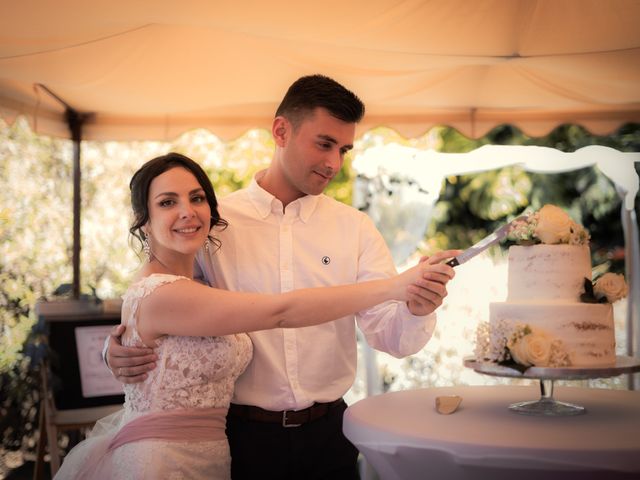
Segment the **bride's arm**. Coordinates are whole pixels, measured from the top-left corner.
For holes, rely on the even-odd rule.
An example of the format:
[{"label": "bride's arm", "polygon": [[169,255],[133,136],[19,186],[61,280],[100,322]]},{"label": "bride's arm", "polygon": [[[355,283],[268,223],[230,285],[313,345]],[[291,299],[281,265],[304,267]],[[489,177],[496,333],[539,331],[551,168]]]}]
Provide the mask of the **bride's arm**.
[{"label": "bride's arm", "polygon": [[438,262],[456,255],[456,251],[443,251],[399,275],[387,279],[340,286],[302,289],[280,294],[263,294],[236,292],[211,288],[192,281],[182,280],[161,286],[141,302],[138,321],[138,328],[143,338],[154,339],[164,335],[203,336],[216,336],[276,328],[291,328],[315,325],[336,319],[388,300],[409,300],[416,294],[439,305],[446,293],[446,284],[454,275],[453,268]]}]

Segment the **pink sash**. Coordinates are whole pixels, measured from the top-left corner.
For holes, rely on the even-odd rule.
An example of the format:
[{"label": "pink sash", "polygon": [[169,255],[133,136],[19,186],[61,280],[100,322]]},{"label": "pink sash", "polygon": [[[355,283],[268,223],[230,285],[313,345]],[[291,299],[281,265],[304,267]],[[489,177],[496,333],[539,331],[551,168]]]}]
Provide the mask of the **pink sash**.
[{"label": "pink sash", "polygon": [[151,413],[137,418],[123,426],[109,444],[107,453],[125,444],[136,441],[148,439],[159,439],[171,441],[209,441],[226,439],[225,430],[227,409],[219,408],[211,408],[210,409],[182,410]]},{"label": "pink sash", "polygon": [[192,442],[226,440],[225,432],[227,408],[208,408],[207,409],[177,410],[150,413],[139,417],[126,424],[111,437],[97,446],[86,459],[79,473],[75,478],[82,479],[109,479],[113,478],[112,463],[112,454],[119,447],[132,442],[151,439],[171,441],[183,441]]}]

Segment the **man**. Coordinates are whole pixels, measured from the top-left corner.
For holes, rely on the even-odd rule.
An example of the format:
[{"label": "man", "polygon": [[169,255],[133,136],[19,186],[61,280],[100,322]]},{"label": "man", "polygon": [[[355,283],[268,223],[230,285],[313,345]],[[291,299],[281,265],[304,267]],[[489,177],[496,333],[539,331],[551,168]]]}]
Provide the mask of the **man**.
[{"label": "man", "polygon": [[[300,78],[291,85],[277,111],[271,128],[276,145],[270,168],[257,174],[248,188],[235,192],[221,200],[221,214],[230,224],[226,230],[216,233],[223,245],[218,252],[200,251],[197,261],[201,276],[212,285],[230,290],[278,293],[300,288],[342,284],[385,277],[396,273],[391,256],[380,234],[367,215],[321,194],[331,180],[340,171],[345,155],[353,146],[356,125],[364,114],[364,106],[357,96],[327,76],[314,75]],[[321,326],[297,329],[254,332],[250,334],[254,347],[253,360],[238,380],[227,420],[227,430],[232,454],[232,479],[357,478],[357,449],[342,435],[342,416],[346,406],[342,398],[352,385],[355,375],[357,351],[355,323],[352,315]],[[389,302],[359,313],[355,320],[371,346],[399,357],[415,353],[427,343],[435,326],[435,311],[446,295],[446,284],[453,275],[452,268],[447,276],[436,276],[436,287],[421,290],[422,299],[407,303]],[[112,338],[109,347],[108,361],[119,380],[125,382],[140,381],[153,366],[153,353],[143,350],[132,355]],[[442,252],[426,261],[435,263],[458,252]]]}]

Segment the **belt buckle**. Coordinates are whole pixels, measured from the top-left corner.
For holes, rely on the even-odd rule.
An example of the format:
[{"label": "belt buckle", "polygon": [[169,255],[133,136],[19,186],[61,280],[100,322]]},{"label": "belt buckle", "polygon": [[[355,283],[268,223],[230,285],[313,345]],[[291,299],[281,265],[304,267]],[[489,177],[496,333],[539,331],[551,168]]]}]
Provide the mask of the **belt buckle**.
[{"label": "belt buckle", "polygon": [[303,424],[291,424],[287,423],[287,415],[288,411],[284,410],[286,411],[283,411],[282,420],[282,426],[286,428],[297,427],[301,426]]}]

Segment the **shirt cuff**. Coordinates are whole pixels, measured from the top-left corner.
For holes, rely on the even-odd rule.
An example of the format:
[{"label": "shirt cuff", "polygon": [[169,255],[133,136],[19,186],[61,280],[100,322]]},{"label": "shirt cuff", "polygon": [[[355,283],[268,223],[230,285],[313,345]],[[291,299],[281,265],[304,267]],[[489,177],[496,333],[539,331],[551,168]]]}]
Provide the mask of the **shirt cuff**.
[{"label": "shirt cuff", "polygon": [[111,369],[108,363],[108,359],[107,358],[109,343],[110,335],[108,335],[105,339],[102,351],[102,357],[103,361],[109,370],[111,371]]},{"label": "shirt cuff", "polygon": [[401,352],[412,352],[410,353],[404,353],[404,356],[415,353],[423,348],[431,338],[435,330],[437,319],[437,315],[435,311],[429,314],[420,316],[412,314],[409,310],[407,305],[404,301],[400,307],[403,320],[400,348]]}]

